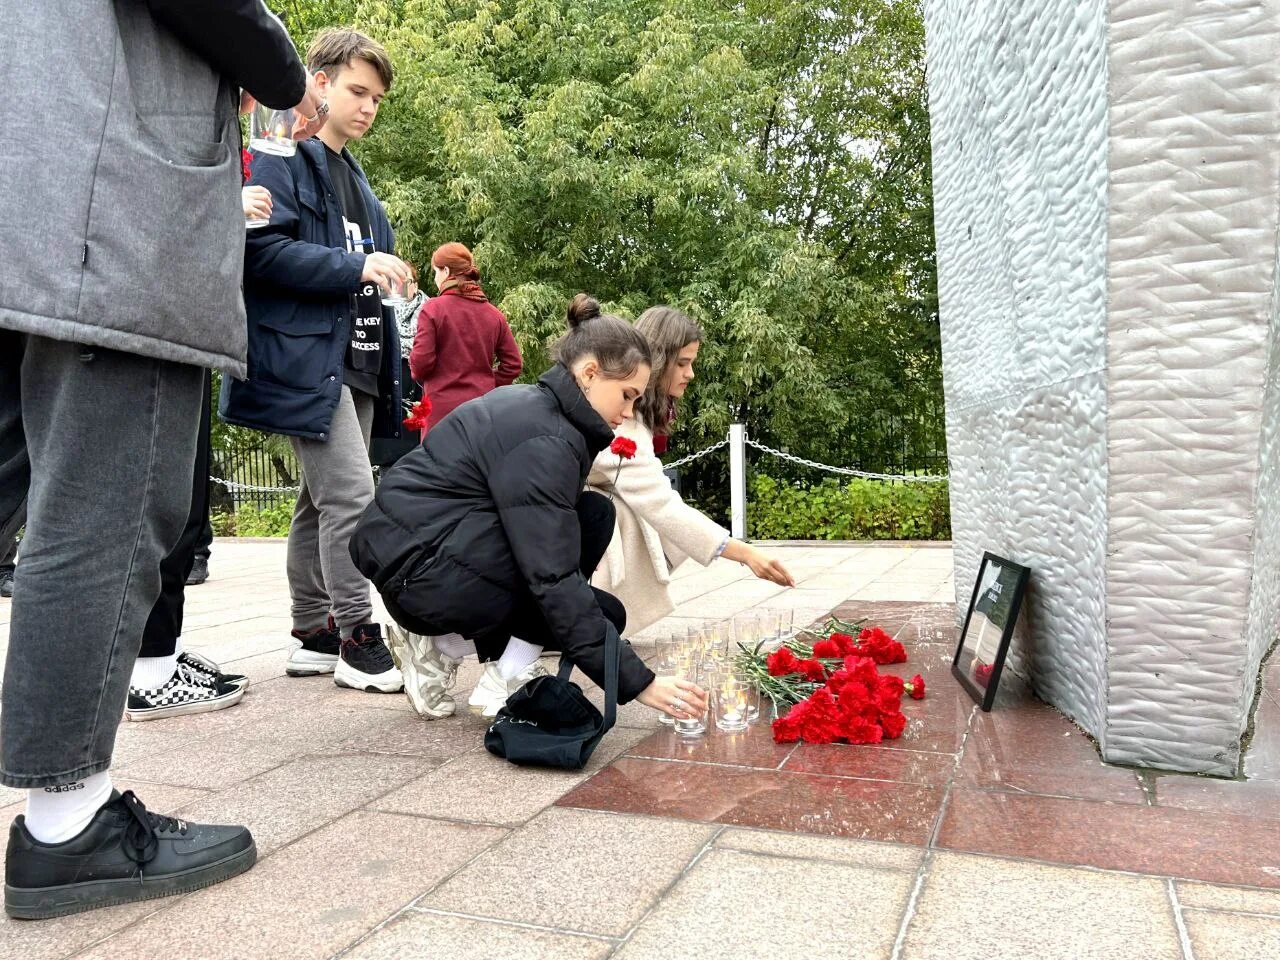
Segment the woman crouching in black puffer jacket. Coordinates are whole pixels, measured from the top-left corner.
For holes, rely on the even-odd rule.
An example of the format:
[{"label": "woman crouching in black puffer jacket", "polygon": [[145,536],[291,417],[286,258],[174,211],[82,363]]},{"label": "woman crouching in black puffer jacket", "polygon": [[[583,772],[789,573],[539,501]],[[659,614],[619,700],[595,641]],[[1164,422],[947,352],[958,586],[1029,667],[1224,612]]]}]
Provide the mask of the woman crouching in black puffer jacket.
[{"label": "woman crouching in black puffer jacket", "polygon": [[[541,670],[536,661],[543,648],[558,650],[593,681],[602,686],[606,630],[622,630],[626,613],[617,599],[588,584],[614,533],[614,505],[600,494],[582,491],[594,457],[609,444],[649,382],[650,364],[648,343],[627,321],[601,313],[595,300],[581,293],[568,308],[569,329],[555,347],[556,364],[534,385],[504,386],[461,406],[431,429],[423,444],[389,469],[351,539],[350,551],[357,567],[374,583],[401,629],[389,629],[388,641],[404,672],[406,692],[420,714],[431,717],[451,716],[456,706],[447,692],[462,657],[473,651],[489,662],[469,705],[485,716],[495,716],[509,694]],[[705,692],[689,681],[657,677],[625,643],[619,667],[619,703],[635,699],[677,718],[701,714]]]}]

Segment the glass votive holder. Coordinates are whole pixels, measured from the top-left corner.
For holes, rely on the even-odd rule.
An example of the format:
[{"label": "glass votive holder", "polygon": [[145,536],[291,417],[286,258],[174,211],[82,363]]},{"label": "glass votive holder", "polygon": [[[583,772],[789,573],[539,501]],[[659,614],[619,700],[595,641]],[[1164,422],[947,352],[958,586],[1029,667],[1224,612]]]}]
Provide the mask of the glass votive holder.
[{"label": "glass votive holder", "polygon": [[246,230],[250,230],[259,229],[270,224],[270,218],[247,217],[245,221]]},{"label": "glass votive holder", "polygon": [[760,718],[761,706],[761,692],[758,686],[753,682],[744,678],[738,678],[743,680],[747,686],[747,719],[748,723],[755,724]]},{"label": "glass votive holder", "polygon": [[250,118],[250,147],[258,152],[285,157],[293,156],[296,151],[296,143],[291,136],[296,119],[295,111],[291,109],[277,110],[256,102]]},{"label": "glass votive holder", "polygon": [[385,306],[396,308],[403,306],[408,302],[407,293],[407,282],[391,280],[388,287],[383,287],[381,301]]},{"label": "glass votive holder", "polygon": [[740,732],[748,727],[748,695],[749,685],[746,681],[727,675],[718,677],[712,691],[717,729],[727,732]]},{"label": "glass votive holder", "polygon": [[[658,638],[656,645],[656,656],[654,666],[655,672],[661,676],[675,676],[680,665],[680,652],[685,642],[685,635],[681,633]],[[659,712],[659,719],[661,723],[669,726],[674,725],[675,719],[666,712]]]},{"label": "glass votive holder", "polygon": [[736,647],[749,651],[754,651],[755,647],[759,640],[759,619],[756,613],[740,613],[733,618],[732,624],[733,640]]},{"label": "glass votive holder", "polygon": [[[696,715],[678,718],[674,718],[674,730],[677,735],[683,738],[690,739],[704,736],[706,732],[706,710],[705,708]],[[690,661],[686,660],[682,662],[677,672],[677,676],[698,684],[703,678],[702,670]]]}]

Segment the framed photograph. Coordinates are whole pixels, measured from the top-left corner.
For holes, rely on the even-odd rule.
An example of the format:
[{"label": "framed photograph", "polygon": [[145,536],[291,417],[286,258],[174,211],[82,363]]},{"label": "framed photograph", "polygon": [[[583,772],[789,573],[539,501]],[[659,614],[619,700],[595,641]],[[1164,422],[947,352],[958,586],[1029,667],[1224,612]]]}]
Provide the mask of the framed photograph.
[{"label": "framed photograph", "polygon": [[953,674],[984,711],[990,711],[994,703],[1001,674],[1031,571],[1024,567],[985,551],[982,560],[952,666]]}]

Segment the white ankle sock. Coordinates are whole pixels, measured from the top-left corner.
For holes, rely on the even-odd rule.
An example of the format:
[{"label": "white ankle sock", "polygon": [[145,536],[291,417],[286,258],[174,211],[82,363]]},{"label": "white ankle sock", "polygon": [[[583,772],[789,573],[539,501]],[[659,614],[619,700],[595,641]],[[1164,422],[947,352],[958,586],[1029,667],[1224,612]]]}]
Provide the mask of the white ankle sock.
[{"label": "white ankle sock", "polygon": [[131,676],[130,686],[136,689],[145,690],[152,690],[161,687],[173,676],[177,669],[177,654],[176,650],[173,655],[165,657],[151,657],[145,658],[139,657],[135,662]]},{"label": "white ankle sock", "polygon": [[543,648],[513,636],[509,641],[503,653],[497,662],[497,669],[504,680],[511,680],[539,659]]},{"label": "white ankle sock", "polygon": [[28,789],[25,822],[28,830],[37,841],[50,844],[65,842],[82,832],[96,813],[110,798],[113,788],[109,772],[103,771],[76,782],[50,787]]},{"label": "white ankle sock", "polygon": [[448,634],[435,637],[435,648],[451,659],[462,659],[469,656],[476,656],[477,652],[474,642],[457,634]]}]

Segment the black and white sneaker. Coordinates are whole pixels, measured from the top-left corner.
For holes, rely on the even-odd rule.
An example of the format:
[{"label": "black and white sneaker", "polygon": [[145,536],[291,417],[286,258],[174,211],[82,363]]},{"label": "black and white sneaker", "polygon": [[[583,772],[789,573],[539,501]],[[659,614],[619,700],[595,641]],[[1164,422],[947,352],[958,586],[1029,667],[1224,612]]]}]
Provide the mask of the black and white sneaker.
[{"label": "black and white sneaker", "polygon": [[219,682],[210,684],[203,675],[180,663],[171,679],[160,687],[153,689],[141,689],[130,686],[125,714],[126,719],[133,721],[149,720],[211,712],[229,707],[240,701],[245,693],[243,688]]},{"label": "black and white sneaker", "polygon": [[364,624],[355,628],[352,639],[341,641],[340,658],[335,670],[334,680],[338,686],[371,692],[392,693],[400,692],[403,688],[403,678],[381,636],[381,627],[377,624]]},{"label": "black and white sneaker", "polygon": [[333,673],[338,663],[341,636],[331,615],[326,627],[307,633],[297,630],[292,631],[291,636],[300,643],[300,647],[293,650],[286,664],[286,675],[293,677],[306,677]]},{"label": "black and white sneaker", "polygon": [[156,898],[206,887],[248,870],[256,861],[256,847],[250,832],[242,826],[203,825],[150,813],[131,791],[115,795],[97,812],[82,833],[62,843],[46,844],[36,840],[26,828],[25,817],[19,814],[10,828],[5,864],[5,913],[18,919],[45,919],[112,905]]},{"label": "black and white sneaker", "polygon": [[200,655],[189,651],[183,651],[177,658],[179,664],[185,664],[192,672],[205,680],[210,686],[219,681],[226,684],[242,688],[248,685],[248,676],[221,672],[219,665]]}]

